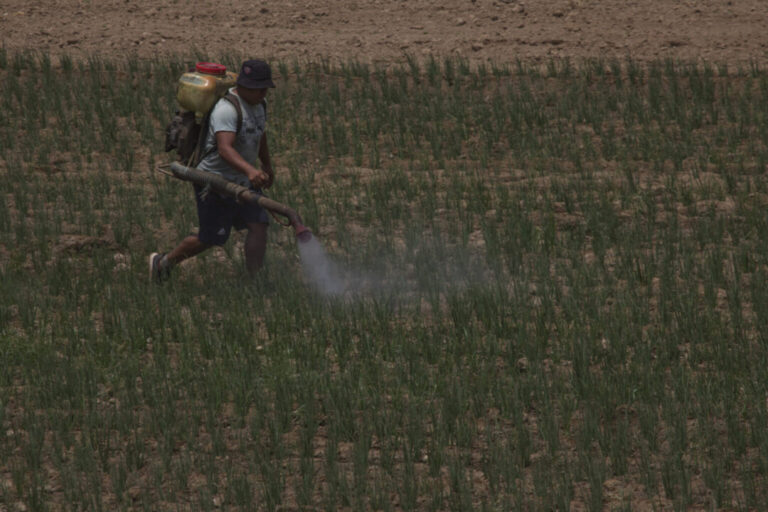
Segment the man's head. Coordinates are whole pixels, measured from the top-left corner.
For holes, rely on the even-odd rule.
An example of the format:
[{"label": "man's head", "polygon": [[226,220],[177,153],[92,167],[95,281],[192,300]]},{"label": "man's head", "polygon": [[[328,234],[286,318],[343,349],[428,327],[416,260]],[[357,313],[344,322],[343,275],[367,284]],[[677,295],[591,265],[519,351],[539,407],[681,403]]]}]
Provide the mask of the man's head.
[{"label": "man's head", "polygon": [[265,61],[258,59],[244,61],[237,79],[237,87],[238,95],[251,105],[256,104],[263,100],[267,93],[268,88],[275,88],[270,67]]}]

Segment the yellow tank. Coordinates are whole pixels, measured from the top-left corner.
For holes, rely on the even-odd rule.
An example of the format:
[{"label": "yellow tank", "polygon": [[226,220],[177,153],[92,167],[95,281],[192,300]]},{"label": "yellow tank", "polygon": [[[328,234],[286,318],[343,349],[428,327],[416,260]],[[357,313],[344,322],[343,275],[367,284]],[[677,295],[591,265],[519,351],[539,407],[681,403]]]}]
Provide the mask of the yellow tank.
[{"label": "yellow tank", "polygon": [[237,73],[227,72],[225,66],[213,63],[198,62],[194,72],[187,72],[180,77],[177,92],[177,100],[182,109],[195,112],[196,121],[200,123],[207,112],[211,109],[218,99],[225,95],[228,89],[236,85]]}]

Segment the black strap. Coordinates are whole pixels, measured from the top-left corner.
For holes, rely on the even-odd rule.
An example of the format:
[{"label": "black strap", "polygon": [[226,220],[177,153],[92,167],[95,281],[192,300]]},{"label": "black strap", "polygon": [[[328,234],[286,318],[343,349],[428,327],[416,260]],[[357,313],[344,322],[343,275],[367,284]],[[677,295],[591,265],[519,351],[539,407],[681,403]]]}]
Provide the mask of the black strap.
[{"label": "black strap", "polygon": [[[193,159],[192,166],[195,167],[208,156],[217,150],[217,144],[214,136],[213,144],[210,149],[201,155],[198,154],[203,149],[208,132],[210,121],[210,117],[213,111],[213,107],[205,116],[202,123]],[[221,99],[225,99],[235,108],[237,116],[236,135],[241,131],[243,120],[242,109],[238,99],[231,92],[227,92]]]},{"label": "black strap", "polygon": [[238,97],[236,97],[232,92],[227,92],[227,94],[222,98],[228,101],[234,106],[237,113],[237,121],[236,136],[241,131],[243,122],[243,117],[242,108]]}]

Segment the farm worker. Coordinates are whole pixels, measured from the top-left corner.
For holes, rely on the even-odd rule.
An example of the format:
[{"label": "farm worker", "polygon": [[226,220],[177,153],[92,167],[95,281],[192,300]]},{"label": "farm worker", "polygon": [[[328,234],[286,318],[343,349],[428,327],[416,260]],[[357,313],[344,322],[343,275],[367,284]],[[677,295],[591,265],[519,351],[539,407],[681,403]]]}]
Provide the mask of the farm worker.
[{"label": "farm worker", "polygon": [[[266,96],[269,88],[275,88],[270,67],[264,60],[248,60],[243,62],[235,87],[229,90],[238,98],[242,113],[242,128],[237,132],[238,116],[235,107],[228,101],[220,99],[211,112],[208,131],[202,150],[204,157],[197,167],[201,170],[219,174],[229,180],[259,192],[273,184],[274,176],[266,135]],[[248,272],[253,276],[263,266],[269,221],[268,213],[258,205],[238,203],[235,199],[221,196],[205,188],[195,185],[199,228],[198,233],[185,238],[168,253],[152,253],[149,257],[150,279],[159,283],[168,278],[174,266],[214,246],[221,246],[226,242],[233,227],[238,230],[247,229],[245,245],[245,262]],[[255,166],[257,158],[261,162],[260,169]]]}]

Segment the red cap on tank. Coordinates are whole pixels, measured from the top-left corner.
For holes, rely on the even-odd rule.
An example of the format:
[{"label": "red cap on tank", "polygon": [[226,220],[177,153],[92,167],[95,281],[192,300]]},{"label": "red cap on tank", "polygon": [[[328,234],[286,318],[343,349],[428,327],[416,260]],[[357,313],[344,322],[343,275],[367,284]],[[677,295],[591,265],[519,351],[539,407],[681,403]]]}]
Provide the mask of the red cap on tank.
[{"label": "red cap on tank", "polygon": [[226,75],[226,66],[220,64],[208,62],[198,62],[196,65],[196,72],[214,75]]}]

